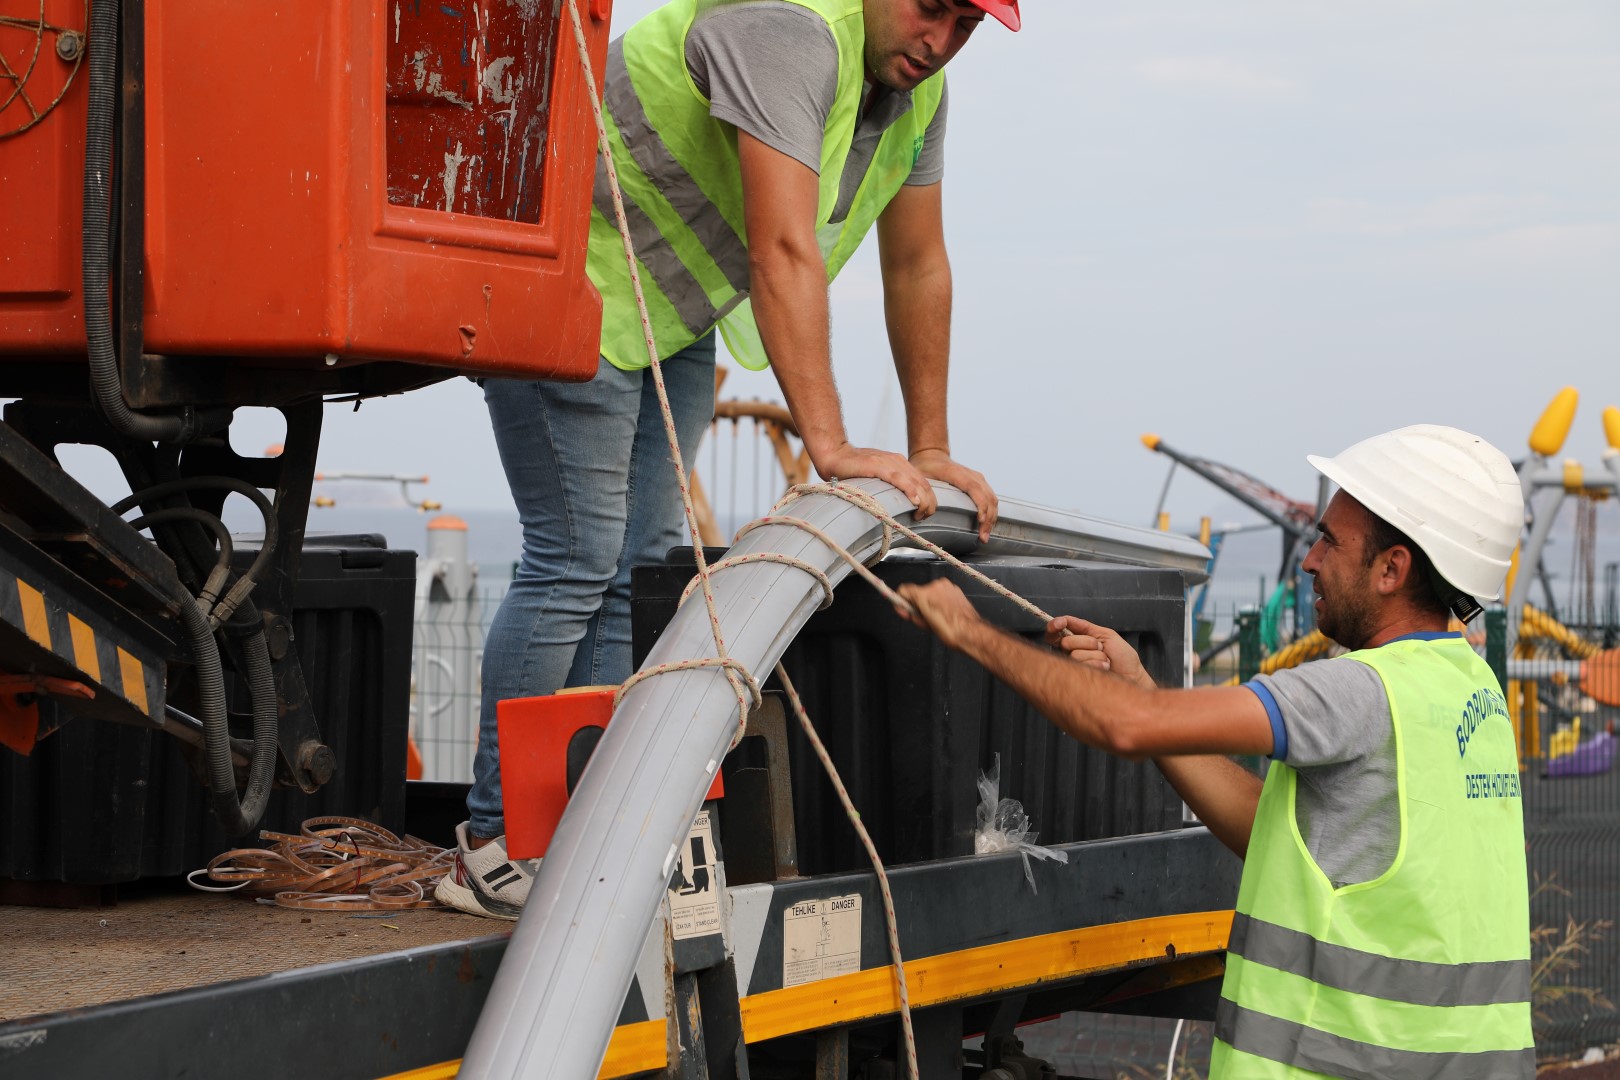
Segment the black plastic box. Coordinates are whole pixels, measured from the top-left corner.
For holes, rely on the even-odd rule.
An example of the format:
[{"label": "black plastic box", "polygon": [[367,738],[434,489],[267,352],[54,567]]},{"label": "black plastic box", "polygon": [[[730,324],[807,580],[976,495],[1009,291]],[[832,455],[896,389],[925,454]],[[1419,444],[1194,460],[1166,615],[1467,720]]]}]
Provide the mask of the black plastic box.
[{"label": "black plastic box", "polygon": [[[1002,795],[1022,802],[1042,843],[1063,843],[1174,829],[1182,825],[1182,802],[1151,763],[1133,763],[1082,746],[1060,732],[978,664],[942,647],[933,636],[900,620],[889,603],[863,581],[853,576],[840,585],[833,607],[814,615],[789,649],[784,662],[884,860],[897,863],[972,854],[978,777],[1000,753]],[[1075,614],[1114,628],[1132,642],[1159,685],[1182,686],[1185,668],[1186,600],[1180,572],[1095,563],[1054,563],[1032,560],[987,560],[974,567],[1053,614]],[[862,870],[868,862],[798,725],[790,721],[794,810],[801,873]],[[676,600],[693,573],[689,559],[667,566],[637,568],[633,581],[633,639],[638,664],[673,614]],[[1043,629],[1034,618],[982,584],[934,560],[885,561],[876,572],[890,586],[948,576],[958,583],[986,617],[999,626],[1037,639]]]},{"label": "black plastic box", "polygon": [[[0,879],[105,884],[186,873],[231,847],[258,844],[257,836],[229,839],[214,822],[207,794],[173,738],[140,728],[77,718],[41,742],[28,758],[0,750]],[[389,550],[381,535],[306,536],[293,603],[294,642],[323,741],[335,751],[338,771],[315,795],[277,788],[259,827],[294,833],[307,817],[335,814],[359,816],[396,829],[404,819],[415,570],[415,552]],[[231,710],[246,712],[246,700],[232,692]],[[244,565],[256,553],[244,545],[235,554]]]}]

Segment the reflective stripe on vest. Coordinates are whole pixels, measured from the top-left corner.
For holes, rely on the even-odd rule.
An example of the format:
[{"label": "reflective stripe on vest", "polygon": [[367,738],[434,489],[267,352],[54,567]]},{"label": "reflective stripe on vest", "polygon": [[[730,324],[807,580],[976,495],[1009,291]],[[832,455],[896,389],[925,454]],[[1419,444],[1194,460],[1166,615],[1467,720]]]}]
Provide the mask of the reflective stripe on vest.
[{"label": "reflective stripe on vest", "polygon": [[1302,977],[1322,985],[1389,1000],[1432,1006],[1465,1006],[1530,1002],[1531,968],[1530,960],[1494,961],[1450,965],[1394,958],[1317,940],[1301,932],[1238,913],[1234,919],[1228,951],[1247,960]]},{"label": "reflective stripe on vest", "polygon": [[[1241,1007],[1223,997],[1217,1008],[1214,1037],[1233,1049],[1290,1067],[1352,1080],[1533,1080],[1536,1070],[1534,1049],[1449,1053],[1435,1053],[1395,1049],[1332,1034]],[[1233,1076],[1255,1076],[1255,1071],[1234,1067]]]},{"label": "reflective stripe on vest", "polygon": [[[718,314],[700,284],[671,248],[664,244],[658,228],[630,195],[620,191],[626,223],[637,256],[686,326],[695,335],[699,335],[717,320]],[[597,160],[597,180],[593,202],[602,216],[610,221],[616,219],[611,196],[606,183],[606,162],[599,156]]]},{"label": "reflective stripe on vest", "polygon": [[1298,772],[1284,762],[1273,762],[1262,790],[1246,858],[1230,946],[1210,1076],[1272,1080],[1318,1073],[1354,1077],[1524,1078],[1534,1074],[1530,1011],[1529,916],[1516,746],[1499,690],[1488,667],[1459,636],[1435,640],[1406,640],[1319,663],[1364,663],[1380,675],[1391,711],[1400,837],[1393,863],[1375,880],[1336,887],[1312,858],[1297,813]]},{"label": "reflective stripe on vest", "polygon": [[[628,71],[622,37],[610,43],[604,101],[616,120],[622,142],[646,176],[659,178],[659,189],[725,275],[732,288],[746,294],[751,283],[746,243],[680,164],[655,130],[634,90]],[[686,280],[701,293],[701,287],[683,264]],[[711,314],[703,329],[714,325],[713,306],[702,300]],[[677,302],[676,306],[686,317],[687,311]],[[669,291],[661,278],[658,285]],[[605,215],[611,218],[611,203]]]}]

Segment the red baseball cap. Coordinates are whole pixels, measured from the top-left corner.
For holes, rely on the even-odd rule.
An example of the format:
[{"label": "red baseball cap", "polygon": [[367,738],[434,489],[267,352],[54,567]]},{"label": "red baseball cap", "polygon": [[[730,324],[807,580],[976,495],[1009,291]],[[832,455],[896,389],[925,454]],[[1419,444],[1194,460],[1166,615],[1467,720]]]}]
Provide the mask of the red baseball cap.
[{"label": "red baseball cap", "polygon": [[1015,32],[1021,28],[1021,19],[1017,0],[968,0],[973,4],[998,20],[1011,30]]}]

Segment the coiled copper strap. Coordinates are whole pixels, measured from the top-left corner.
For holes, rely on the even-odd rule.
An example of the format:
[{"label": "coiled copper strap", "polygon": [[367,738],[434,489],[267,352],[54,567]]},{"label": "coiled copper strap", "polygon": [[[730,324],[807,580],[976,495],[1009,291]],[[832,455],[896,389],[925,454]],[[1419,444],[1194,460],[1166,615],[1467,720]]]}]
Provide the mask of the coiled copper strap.
[{"label": "coiled copper strap", "polygon": [[355,817],[328,816],[306,819],[298,835],[266,830],[259,834],[271,847],[233,849],[217,856],[205,867],[186,875],[190,885],[206,892],[242,892],[264,903],[290,908],[344,912],[382,911],[443,906],[433,899],[431,886],[453,866],[454,849],[439,848],[410,835],[400,837],[379,826]]}]

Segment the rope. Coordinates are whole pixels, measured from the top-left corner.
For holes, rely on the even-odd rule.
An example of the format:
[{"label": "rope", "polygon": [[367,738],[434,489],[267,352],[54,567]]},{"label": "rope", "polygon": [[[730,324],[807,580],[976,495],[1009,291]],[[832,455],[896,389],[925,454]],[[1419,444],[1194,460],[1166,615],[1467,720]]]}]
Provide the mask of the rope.
[{"label": "rope", "polygon": [[[888,514],[873,496],[864,491],[833,482],[829,483],[796,485],[779,501],[773,512],[805,494],[825,494],[839,498],[868,512],[885,526],[885,538],[879,560],[886,554],[890,543],[889,530],[897,531],[919,547],[930,552],[1045,623],[1050,623],[1054,617],[1039,607],[945,550]],[[887,599],[908,610],[911,606],[874,576],[867,577]],[[854,562],[853,557],[839,549],[829,541],[824,541],[843,557]],[[794,523],[795,518],[780,523]]]},{"label": "rope", "polygon": [[904,964],[898,938],[898,925],[888,876],[874,844],[803,704],[784,666],[778,663],[776,673],[781,682],[791,707],[829,778],[846,813],[875,869],[883,905],[890,952],[894,962],[900,1015],[902,1024],[909,1078],[917,1080],[919,1073]]},{"label": "rope", "polygon": [[725,668],[729,678],[742,680],[746,685],[752,708],[757,708],[762,702],[762,695],[756,680],[741,661],[728,656],[718,656],[685,660],[659,665],[636,672],[625,681],[615,692],[614,705],[615,710],[626,693],[637,684],[655,676],[680,671],[713,668]]},{"label": "rope", "polygon": [[[777,552],[758,552],[749,554],[727,557],[709,567],[711,576],[734,566],[765,563],[787,565],[802,570],[816,579],[823,591],[823,600],[817,610],[826,610],[834,600],[834,590],[829,576],[817,566],[796,557]],[[684,589],[677,603],[677,607],[684,603],[701,581],[695,576]]]},{"label": "rope", "polygon": [[[796,485],[774,505],[772,513],[747,524],[735,535],[734,543],[756,529],[771,525],[783,525],[799,529],[813,535],[895,606],[910,611],[911,605],[850,552],[839,545],[822,529],[801,518],[780,514],[779,510],[806,494],[828,494],[855,505],[878,520],[884,526],[884,536],[880,550],[874,561],[881,561],[892,545],[892,533],[897,531],[922,548],[934,554],[1045,623],[1053,622],[1053,617],[1042,609],[898,521],[868,492],[834,482]],[[708,568],[711,574],[734,566],[752,563],[778,563],[799,568],[816,577],[824,592],[823,611],[832,601],[832,586],[826,574],[803,560],[775,552],[760,552],[726,558]],[[693,578],[681,595],[680,602],[684,603],[698,583],[699,578]]]},{"label": "rope", "polygon": [[888,599],[906,609],[910,610],[910,604],[899,596],[871,571],[869,567],[851,553],[837,544],[824,530],[800,518],[773,514],[754,520],[737,533],[739,539],[755,529],[773,525],[785,525],[807,532],[819,540]]}]

